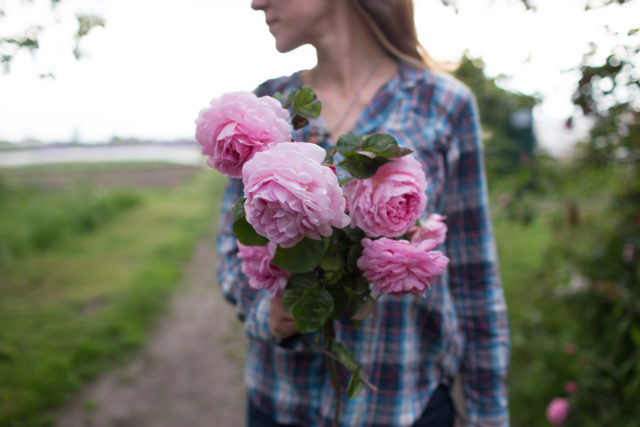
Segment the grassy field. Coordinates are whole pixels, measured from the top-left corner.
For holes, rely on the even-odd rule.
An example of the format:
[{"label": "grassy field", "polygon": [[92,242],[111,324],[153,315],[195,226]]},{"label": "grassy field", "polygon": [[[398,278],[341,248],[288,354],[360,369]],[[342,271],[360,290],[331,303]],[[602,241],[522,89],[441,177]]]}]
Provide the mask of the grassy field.
[{"label": "grassy field", "polygon": [[[3,206],[3,225],[0,231],[4,241],[13,241],[13,250],[5,249],[4,265],[0,272],[0,426],[41,426],[51,423],[46,410],[64,402],[69,394],[95,375],[127,356],[144,341],[150,328],[168,301],[168,297],[180,282],[182,271],[195,243],[213,224],[223,180],[219,175],[207,170],[196,175],[175,189],[154,190],[78,189],[37,192],[4,187],[5,196],[11,192],[13,203]],[[96,198],[101,202],[90,204]]]},{"label": "grassy field", "polygon": [[514,426],[529,426],[532,419],[544,424],[544,412],[548,403],[543,394],[538,392],[549,377],[545,373],[545,359],[539,357],[540,352],[549,350],[544,348],[550,343],[546,336],[547,311],[558,309],[552,298],[546,298],[553,293],[541,278],[545,270],[545,250],[552,236],[547,224],[540,218],[527,226],[501,218],[495,218],[494,224],[504,290],[508,308],[511,337],[511,362],[509,380],[511,421]]}]

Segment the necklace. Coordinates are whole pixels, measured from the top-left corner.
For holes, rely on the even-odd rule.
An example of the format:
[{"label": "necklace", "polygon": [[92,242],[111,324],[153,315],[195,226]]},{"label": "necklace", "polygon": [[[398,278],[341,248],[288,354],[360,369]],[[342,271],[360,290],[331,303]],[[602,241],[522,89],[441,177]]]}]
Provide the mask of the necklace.
[{"label": "necklace", "polygon": [[[381,61],[381,56],[379,56],[369,69],[366,75],[351,98],[346,108],[342,113],[338,121],[331,129],[327,129],[327,136],[331,135],[337,130],[341,127],[350,114],[356,102],[359,98],[361,92],[372,77],[377,69]],[[311,77],[311,83],[312,87],[315,87],[317,74],[313,73]]]}]

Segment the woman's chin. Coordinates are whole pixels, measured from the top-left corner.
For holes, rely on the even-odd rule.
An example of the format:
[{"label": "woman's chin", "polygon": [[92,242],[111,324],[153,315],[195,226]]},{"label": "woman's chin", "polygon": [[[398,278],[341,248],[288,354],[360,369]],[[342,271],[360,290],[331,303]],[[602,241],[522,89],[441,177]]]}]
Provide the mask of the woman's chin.
[{"label": "woman's chin", "polygon": [[277,51],[281,53],[286,53],[294,50],[302,45],[302,43],[294,43],[294,42],[278,40],[276,38],[276,42],[275,46]]}]

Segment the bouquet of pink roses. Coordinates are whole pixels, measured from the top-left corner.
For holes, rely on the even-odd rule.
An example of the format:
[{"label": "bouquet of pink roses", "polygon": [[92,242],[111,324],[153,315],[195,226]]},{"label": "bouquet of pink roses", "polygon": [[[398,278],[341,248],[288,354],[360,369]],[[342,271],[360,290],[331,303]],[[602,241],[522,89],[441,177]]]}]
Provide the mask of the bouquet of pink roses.
[{"label": "bouquet of pink roses", "polygon": [[[326,150],[312,143],[292,142],[292,130],[308,125],[308,117],[319,117],[321,106],[310,87],[292,92],[288,97],[257,97],[251,93],[230,93],[212,101],[209,107],[202,110],[196,121],[196,137],[211,166],[230,177],[243,178],[244,196],[236,205],[233,231],[237,238],[242,267],[251,287],[282,296],[284,308],[293,314],[297,329],[302,333],[320,331],[320,344],[312,343],[329,358],[332,377],[337,390],[335,363],[341,363],[352,372],[348,387],[349,398],[358,395],[364,384],[375,389],[360,373],[360,368],[352,353],[334,338],[333,321],[348,317],[355,322],[363,321],[372,311],[379,294],[401,295],[410,294],[424,296],[436,277],[442,274],[448,263],[448,258],[434,248],[444,242],[446,233],[445,217],[433,213],[424,223],[427,183],[424,170],[408,149],[400,147],[391,135],[379,133],[364,136],[349,134],[340,136],[335,146]],[[336,166],[347,172],[348,178],[338,180]]]}]

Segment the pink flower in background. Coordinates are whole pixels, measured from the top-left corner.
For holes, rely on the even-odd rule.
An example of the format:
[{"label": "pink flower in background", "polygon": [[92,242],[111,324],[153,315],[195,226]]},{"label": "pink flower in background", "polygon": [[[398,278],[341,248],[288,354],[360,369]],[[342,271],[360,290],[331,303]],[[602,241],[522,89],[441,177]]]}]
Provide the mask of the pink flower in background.
[{"label": "pink flower in background", "polygon": [[250,287],[257,289],[263,289],[268,291],[274,296],[281,296],[289,279],[293,273],[279,268],[271,264],[276,249],[276,245],[272,243],[262,246],[246,246],[238,242],[238,246],[239,250],[238,255],[242,260],[241,271],[248,277]]},{"label": "pink flower in background", "polygon": [[210,106],[200,111],[199,115],[196,121],[196,139],[202,148],[202,153],[209,156],[207,164],[220,172],[234,178],[240,178],[243,164],[256,153],[275,143],[291,141],[292,131],[289,121],[289,113],[273,98],[266,96],[260,98],[249,92],[234,92],[225,94],[210,101]]},{"label": "pink flower in background", "polygon": [[377,237],[381,236],[390,238],[402,236],[413,226],[424,210],[427,202],[426,191],[427,185],[425,175],[420,163],[411,156],[402,156],[380,167],[372,178],[364,179],[354,179],[344,184],[343,189],[350,208],[351,226],[361,228],[368,237]]},{"label": "pink flower in background", "polygon": [[564,350],[566,354],[571,355],[575,354],[576,350],[576,348],[575,344],[571,343],[566,343],[564,347]]},{"label": "pink flower in background", "polygon": [[358,267],[363,271],[363,276],[369,280],[374,290],[380,293],[399,295],[408,294],[420,295],[424,296],[436,277],[444,272],[449,260],[442,252],[438,251],[427,252],[416,247],[406,240],[395,240],[384,238],[373,240],[364,237],[361,242],[363,249],[362,255],[357,262]]},{"label": "pink flower in background", "polygon": [[634,260],[636,256],[636,249],[634,244],[632,243],[626,243],[623,247],[623,251],[622,258],[624,262],[629,264],[633,263]]},{"label": "pink flower in background", "polygon": [[575,381],[567,381],[564,386],[564,389],[567,394],[573,394],[577,389],[577,385]]},{"label": "pink flower in background", "polygon": [[562,426],[566,421],[569,415],[569,403],[568,399],[564,398],[553,398],[549,404],[546,411],[546,415],[549,422],[554,426]]},{"label": "pink flower in background", "polygon": [[441,244],[446,240],[447,226],[444,222],[447,217],[437,214],[431,214],[423,224],[414,231],[410,239],[411,243],[418,246],[424,250],[428,250],[436,246]]},{"label": "pink flower in background", "polygon": [[281,143],[271,147],[266,151],[258,153],[244,165],[242,173],[245,195],[247,199],[245,203],[246,218],[259,234],[285,248],[292,247],[301,240],[306,237],[318,240],[332,234],[332,226],[343,229],[349,222],[349,218],[345,213],[345,201],[336,176],[330,168],[321,164],[325,157],[325,150],[312,143]]}]

